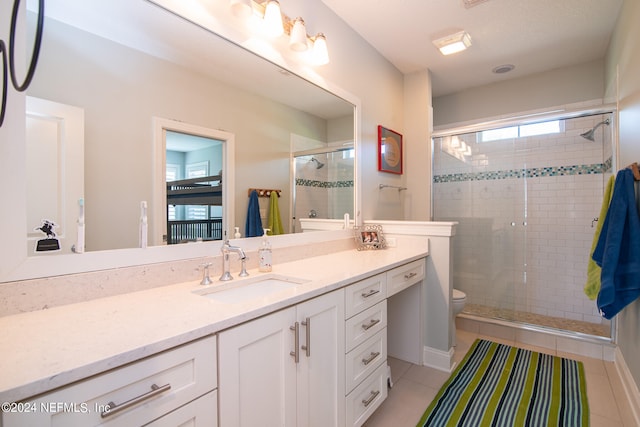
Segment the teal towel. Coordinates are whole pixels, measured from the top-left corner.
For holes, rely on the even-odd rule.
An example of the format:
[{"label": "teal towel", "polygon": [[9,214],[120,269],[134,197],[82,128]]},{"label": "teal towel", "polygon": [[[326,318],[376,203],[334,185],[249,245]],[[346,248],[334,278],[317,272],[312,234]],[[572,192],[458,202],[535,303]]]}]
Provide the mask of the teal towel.
[{"label": "teal towel", "polygon": [[611,201],[599,239],[592,257],[602,269],[601,278],[601,288],[597,298],[597,305],[603,318],[610,319],[640,296],[640,237],[640,218],[635,197],[635,183],[633,172],[629,169],[623,169],[617,173]]},{"label": "teal towel", "polygon": [[257,191],[253,190],[250,194],[245,230],[245,237],[251,237],[262,236],[263,232],[262,221],[261,221],[259,204]]}]

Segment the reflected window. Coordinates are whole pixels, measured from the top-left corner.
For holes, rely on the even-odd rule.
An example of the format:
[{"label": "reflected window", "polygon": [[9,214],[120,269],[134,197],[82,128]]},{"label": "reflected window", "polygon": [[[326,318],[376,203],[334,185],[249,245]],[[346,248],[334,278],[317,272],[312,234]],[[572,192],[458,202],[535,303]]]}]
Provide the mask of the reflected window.
[{"label": "reflected window", "polygon": [[479,142],[488,142],[500,140],[542,135],[562,132],[561,120],[550,121],[530,124],[518,126],[514,126],[497,129],[493,129],[480,132],[479,138]]}]

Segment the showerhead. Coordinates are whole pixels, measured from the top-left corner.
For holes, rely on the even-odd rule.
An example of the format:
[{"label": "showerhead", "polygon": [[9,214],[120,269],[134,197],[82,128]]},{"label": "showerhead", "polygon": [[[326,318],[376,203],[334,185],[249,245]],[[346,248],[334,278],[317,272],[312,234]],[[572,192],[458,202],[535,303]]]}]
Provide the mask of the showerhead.
[{"label": "showerhead", "polygon": [[604,124],[609,125],[611,120],[607,119],[599,123],[587,132],[581,134],[580,136],[586,139],[591,141],[595,141],[594,135],[597,128]]},{"label": "showerhead", "polygon": [[318,169],[322,168],[325,164],[321,162],[317,159],[314,157],[313,157],[308,161],[311,162],[316,162],[316,169]]}]

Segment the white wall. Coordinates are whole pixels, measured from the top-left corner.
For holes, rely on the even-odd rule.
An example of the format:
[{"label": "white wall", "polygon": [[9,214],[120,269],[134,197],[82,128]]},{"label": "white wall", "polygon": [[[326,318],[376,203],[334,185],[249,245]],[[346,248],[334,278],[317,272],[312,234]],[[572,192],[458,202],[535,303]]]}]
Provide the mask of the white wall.
[{"label": "white wall", "polygon": [[[25,136],[25,99],[23,94],[15,91],[9,79],[9,87],[7,91],[7,103],[5,113],[4,123],[0,130],[0,182],[4,183],[0,191],[3,207],[0,211],[0,232],[3,242],[0,246],[0,277],[2,277],[27,254],[27,243],[26,238],[27,228],[25,211],[26,203],[26,172],[25,165],[26,159]],[[8,48],[10,20],[13,2],[0,2],[0,40],[4,40]],[[20,65],[25,63],[24,58],[24,39],[17,37],[16,62],[18,66],[18,79],[25,75],[24,68]],[[24,31],[24,26],[19,22],[18,29],[18,35]],[[20,5],[24,8],[24,2]]]},{"label": "white wall", "polygon": [[[618,102],[619,118],[619,136],[620,166],[624,167],[633,162],[640,162],[640,28],[637,24],[640,20],[640,2],[633,0],[625,0],[606,60],[606,79],[607,97],[615,98]],[[640,382],[640,341],[638,337],[640,333],[640,301],[636,301],[623,310],[618,316],[618,344],[627,365],[635,381],[636,391]]]},{"label": "white wall", "polygon": [[433,99],[433,119],[435,128],[445,125],[482,119],[533,110],[600,99],[604,96],[604,61],[593,61],[585,64],[553,70],[520,78],[506,80],[502,82],[469,89],[453,94],[441,96]]}]

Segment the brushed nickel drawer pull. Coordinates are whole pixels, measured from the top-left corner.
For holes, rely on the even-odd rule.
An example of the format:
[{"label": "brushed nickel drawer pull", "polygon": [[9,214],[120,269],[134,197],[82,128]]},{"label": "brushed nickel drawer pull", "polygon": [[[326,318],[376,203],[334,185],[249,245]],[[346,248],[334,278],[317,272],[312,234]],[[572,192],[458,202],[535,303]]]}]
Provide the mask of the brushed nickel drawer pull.
[{"label": "brushed nickel drawer pull", "polygon": [[380,292],[380,290],[378,289],[372,289],[365,293],[364,291],[361,295],[362,297],[363,298],[367,298],[376,294]]},{"label": "brushed nickel drawer pull", "polygon": [[299,363],[299,350],[298,352],[299,346],[299,322],[294,322],[294,326],[290,326],[290,331],[291,329],[294,333],[294,350],[290,352],[290,355],[293,356],[296,364]]},{"label": "brushed nickel drawer pull", "polygon": [[365,407],[368,407],[375,399],[380,393],[380,391],[371,391],[370,394],[369,398],[365,399],[362,400],[362,404],[363,403]]},{"label": "brushed nickel drawer pull", "polygon": [[169,383],[162,386],[158,386],[152,383],[150,391],[141,395],[124,402],[120,404],[117,404],[112,401],[107,404],[105,411],[101,413],[101,418],[106,418],[127,409],[164,392],[171,389],[171,385]]},{"label": "brushed nickel drawer pull", "polygon": [[369,357],[368,358],[364,358],[363,357],[362,362],[365,366],[367,365],[377,358],[380,354],[380,352],[371,352]]},{"label": "brushed nickel drawer pull", "polygon": [[417,276],[418,273],[414,272],[410,272],[412,273],[406,274],[404,275],[404,279],[407,280],[408,280],[416,276]]},{"label": "brushed nickel drawer pull", "polygon": [[365,331],[368,330],[379,323],[380,323],[380,319],[373,319],[367,324],[360,325],[362,326],[362,327]]},{"label": "brushed nickel drawer pull", "polygon": [[311,332],[310,319],[308,316],[303,322],[302,320],[302,325],[306,327],[306,341],[305,345],[301,346],[301,349],[306,351],[306,356],[310,358],[310,341],[311,343],[310,334]]}]

